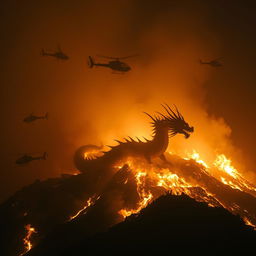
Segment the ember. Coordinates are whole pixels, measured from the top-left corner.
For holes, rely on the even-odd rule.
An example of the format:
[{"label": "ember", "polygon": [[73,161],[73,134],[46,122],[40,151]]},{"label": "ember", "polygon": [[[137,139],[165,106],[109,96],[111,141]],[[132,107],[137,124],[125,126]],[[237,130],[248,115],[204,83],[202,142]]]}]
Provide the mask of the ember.
[{"label": "ember", "polygon": [[24,255],[29,251],[30,251],[33,245],[32,246],[31,239],[31,235],[32,237],[33,233],[37,233],[34,227],[31,226],[31,224],[29,224],[25,226],[25,228],[27,232],[27,233],[24,239],[23,238],[25,249],[25,251],[24,252],[20,254],[20,256]]}]

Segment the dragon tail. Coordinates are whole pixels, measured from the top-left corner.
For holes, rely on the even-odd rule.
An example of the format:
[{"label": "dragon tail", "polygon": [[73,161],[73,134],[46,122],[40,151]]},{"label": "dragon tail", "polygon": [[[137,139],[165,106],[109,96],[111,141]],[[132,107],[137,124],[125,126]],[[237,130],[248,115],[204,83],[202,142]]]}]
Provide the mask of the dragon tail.
[{"label": "dragon tail", "polygon": [[100,159],[101,158],[89,158],[85,157],[85,155],[88,150],[88,145],[84,145],[77,149],[74,155],[74,157],[73,159],[75,167],[81,172],[83,173],[88,171],[96,166]]}]

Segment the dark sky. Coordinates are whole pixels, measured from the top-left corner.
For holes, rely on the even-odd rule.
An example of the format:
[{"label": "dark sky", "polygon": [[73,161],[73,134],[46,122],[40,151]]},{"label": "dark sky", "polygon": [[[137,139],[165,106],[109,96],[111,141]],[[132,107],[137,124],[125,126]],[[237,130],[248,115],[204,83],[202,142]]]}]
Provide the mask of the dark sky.
[{"label": "dark sky", "polygon": [[[78,0],[74,1],[40,0],[36,1],[28,0],[23,1],[3,0],[0,8],[1,50],[1,109],[1,173],[0,202],[15,191],[37,179],[43,179],[75,170],[72,163],[72,155],[78,146],[88,143],[105,144],[128,135],[134,136],[149,135],[148,120],[140,112],[158,110],[161,103],[177,104],[188,119],[195,125],[197,133],[187,144],[182,143],[190,149],[194,146],[207,157],[215,152],[223,152],[232,157],[239,167],[240,163],[245,173],[255,182],[255,143],[254,132],[256,128],[255,112],[256,108],[255,102],[256,16],[253,1],[188,1],[104,0],[92,1]],[[136,53],[141,55],[126,61],[134,68],[129,74],[120,76],[114,75],[107,69],[87,69],[87,56],[101,54],[115,56],[124,56]],[[13,162],[24,153],[38,155],[45,151],[49,154],[48,161],[34,162],[24,167],[17,167]],[[40,56],[40,49],[55,50],[58,44],[70,57],[69,61],[61,62],[51,58]],[[26,124],[22,122],[23,118],[32,112],[39,115],[43,114],[49,111],[49,120]],[[221,56],[224,67],[217,69],[199,65],[199,58],[209,60]],[[174,142],[174,147],[180,142]]]}]

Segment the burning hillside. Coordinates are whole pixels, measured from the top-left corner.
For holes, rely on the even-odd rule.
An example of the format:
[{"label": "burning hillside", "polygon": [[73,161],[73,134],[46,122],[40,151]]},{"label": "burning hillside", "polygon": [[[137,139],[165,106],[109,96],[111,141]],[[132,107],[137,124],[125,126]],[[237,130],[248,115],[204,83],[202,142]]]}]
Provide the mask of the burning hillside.
[{"label": "burning hillside", "polygon": [[[133,214],[137,214],[155,200],[166,193],[178,196],[184,194],[198,202],[204,202],[210,207],[219,207],[224,208],[234,215],[238,215],[243,219],[245,224],[256,228],[256,187],[246,180],[232,164],[230,159],[222,154],[216,155],[216,159],[211,163],[205,162],[195,150],[184,158],[175,154],[166,152],[170,136],[181,134],[187,139],[194,130],[185,120],[178,110],[173,111],[168,105],[163,105],[167,114],[160,114],[153,117],[146,113],[152,119],[153,133],[153,140],[136,141],[132,138],[120,141],[107,152],[99,153],[101,148],[93,145],[86,145],[79,148],[74,155],[74,163],[81,174],[71,175],[64,175],[60,178],[50,179],[42,182],[38,181],[18,192],[1,206],[1,229],[5,238],[2,245],[4,255],[22,255],[26,254],[37,255],[38,251],[54,248],[63,248],[63,242],[66,248],[82,238],[91,236],[125,220],[125,218]],[[46,250],[45,254],[50,254]]]},{"label": "burning hillside", "polygon": [[[193,207],[198,218],[195,225],[202,226],[212,220],[203,214],[219,213],[229,220],[236,218],[237,222],[227,222],[238,227],[234,231],[244,229],[256,234],[256,178],[254,158],[255,148],[252,138],[256,125],[253,115],[255,89],[254,60],[255,41],[253,32],[256,25],[254,10],[246,3],[229,3],[225,1],[193,1],[189,0],[131,1],[124,0],[96,1],[69,1],[33,1],[5,1],[1,23],[4,28],[3,70],[2,131],[1,163],[0,212],[0,255],[20,256],[39,255],[48,256],[54,249],[64,251],[83,239],[92,241],[94,237],[112,227],[124,224],[134,219],[139,220],[152,206],[157,206],[165,195],[170,198],[165,204],[173,204],[167,218],[176,218],[171,213],[177,200],[188,214]],[[224,229],[218,229],[225,234],[227,243],[236,242]],[[181,218],[177,225],[186,227],[190,222]],[[195,233],[181,228],[188,238]],[[226,222],[218,219],[213,223],[221,225]],[[186,218],[192,221],[194,216],[187,214]],[[38,152],[47,152],[39,157]],[[48,113],[42,115],[32,113]]]},{"label": "burning hillside", "polygon": [[[235,215],[239,215],[248,226],[256,227],[256,194],[255,187],[251,184],[232,166],[230,161],[223,155],[218,155],[213,163],[205,163],[200,157],[195,151],[184,159],[174,154],[166,153],[166,162],[156,159],[151,163],[139,158],[131,158],[110,169],[103,166],[100,170],[76,175],[64,175],[59,178],[34,183],[18,192],[1,206],[1,222],[2,230],[5,234],[6,240],[2,241],[5,255],[24,255],[34,246],[49,248],[53,246],[57,248],[62,246],[64,240],[67,246],[82,237],[87,237],[99,232],[103,231],[117,223],[121,222],[128,216],[138,213],[149,204],[167,192],[176,195],[185,194],[199,202],[205,202],[210,207],[223,207]],[[43,241],[47,241],[47,247]],[[59,245],[56,241],[61,241]]]},{"label": "burning hillside", "polygon": [[[170,250],[181,253],[182,255],[194,253],[201,255],[210,250],[217,254],[224,251],[229,254],[234,252],[241,251],[250,253],[254,247],[253,246],[256,237],[256,233],[243,224],[242,220],[222,208],[216,207],[209,207],[204,203],[199,203],[183,194],[178,196],[167,194],[157,199],[137,214],[129,217],[124,221],[116,225],[105,231],[88,238],[84,238],[76,244],[70,246],[64,250],[52,248],[43,252],[48,255],[49,253],[54,251],[58,255],[64,256],[69,255],[84,255],[84,252],[95,254],[105,252],[116,254],[125,249],[125,253],[151,255],[153,251],[159,254],[165,254]],[[40,255],[40,248],[35,255]]]}]

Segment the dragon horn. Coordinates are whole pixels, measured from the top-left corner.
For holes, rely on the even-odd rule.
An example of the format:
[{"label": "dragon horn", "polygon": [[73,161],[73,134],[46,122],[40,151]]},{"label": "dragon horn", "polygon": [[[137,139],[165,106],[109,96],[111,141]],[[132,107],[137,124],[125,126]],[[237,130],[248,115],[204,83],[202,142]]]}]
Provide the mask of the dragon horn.
[{"label": "dragon horn", "polygon": [[180,118],[180,119],[184,120],[183,116],[181,114],[178,110],[176,105],[174,103],[174,106],[178,115]]},{"label": "dragon horn", "polygon": [[151,115],[146,112],[142,112],[144,113],[148,116],[155,122],[156,121]]},{"label": "dragon horn", "polygon": [[[172,115],[166,107],[165,105],[161,104],[161,105],[166,111],[170,116],[171,118],[175,118],[176,117]],[[167,103],[166,105],[168,106]]]},{"label": "dragon horn", "polygon": [[155,120],[158,121],[160,120],[159,116],[155,115],[154,116]]},{"label": "dragon horn", "polygon": [[170,113],[174,113],[173,114],[176,119],[179,119],[179,117],[166,103],[167,108],[172,112]]}]

